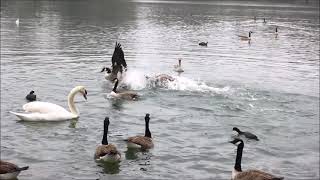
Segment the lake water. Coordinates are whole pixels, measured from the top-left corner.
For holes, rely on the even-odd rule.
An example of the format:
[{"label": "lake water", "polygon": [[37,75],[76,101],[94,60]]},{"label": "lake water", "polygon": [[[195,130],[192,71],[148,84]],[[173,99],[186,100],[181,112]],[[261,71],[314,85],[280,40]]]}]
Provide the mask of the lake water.
[{"label": "lake water", "polygon": [[[101,0],[85,1],[29,1],[1,0],[1,159],[11,161],[21,166],[29,164],[30,168],[18,177],[25,180],[59,179],[230,179],[236,155],[236,147],[228,142],[234,136],[233,127],[255,133],[261,141],[245,141],[242,169],[256,168],[283,176],[287,179],[319,179],[319,2],[298,1],[273,4],[264,2],[230,1],[105,1]],[[85,85],[88,92],[88,101],[76,96],[77,107],[81,113],[78,121],[68,121],[57,123],[39,123],[21,122],[8,111],[21,112],[27,94],[34,89],[39,100],[51,102],[67,107],[67,94],[76,85]],[[100,71],[102,67],[111,64],[111,58],[116,40],[122,44],[128,66],[126,83],[143,97],[138,101],[117,101],[108,96],[113,86]],[[117,165],[100,167],[93,159],[95,149],[102,141],[103,119],[110,116],[109,142],[115,144],[122,153],[122,161]],[[150,127],[154,140],[155,147],[147,152],[128,152],[124,139],[130,136],[144,133],[144,113],[151,113]],[[164,88],[156,88],[149,85],[143,76],[167,73],[178,79]],[[172,71],[179,57],[185,72],[179,75]],[[247,35],[249,31],[253,31],[251,43],[240,40],[236,35]],[[197,46],[200,41],[208,41],[208,47]],[[277,39],[274,34],[276,25],[280,30]],[[18,17],[21,21],[18,27],[15,22]],[[268,20],[265,25],[262,18]]]}]

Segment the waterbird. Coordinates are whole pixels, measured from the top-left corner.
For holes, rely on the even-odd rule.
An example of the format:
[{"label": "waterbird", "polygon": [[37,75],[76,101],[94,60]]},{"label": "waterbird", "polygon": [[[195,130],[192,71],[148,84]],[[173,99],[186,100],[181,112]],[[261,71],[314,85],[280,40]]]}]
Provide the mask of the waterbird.
[{"label": "waterbird", "polygon": [[22,167],[18,167],[18,166],[12,163],[0,160],[0,179],[3,180],[16,179],[18,175],[19,175],[21,171],[27,170],[30,167],[28,166]]},{"label": "waterbird", "polygon": [[19,25],[19,17],[15,22],[18,27]]},{"label": "waterbird", "polygon": [[276,27],[275,32],[276,37],[278,34],[278,27]]},{"label": "waterbird", "polygon": [[[100,71],[102,72],[106,71],[105,75],[105,79],[112,81],[116,78],[121,79],[123,74],[123,68],[126,72],[127,70],[127,65],[126,61],[124,57],[124,53],[123,51],[120,43],[116,42],[115,48],[112,56],[111,63],[112,63],[111,68],[106,67],[102,67],[104,68]],[[119,75],[120,73],[120,77],[118,77]]]},{"label": "waterbird", "polygon": [[26,97],[27,100],[30,101],[35,101],[36,99],[36,94],[35,96],[33,89]]},{"label": "waterbird", "polygon": [[265,18],[263,18],[263,23],[266,24],[267,23]]},{"label": "waterbird", "polygon": [[200,42],[199,45],[202,46],[207,46],[208,42]]},{"label": "waterbird", "polygon": [[107,140],[108,132],[108,128],[110,123],[109,118],[110,117],[106,117],[104,121],[104,127],[102,143],[96,149],[95,154],[95,158],[96,160],[100,160],[110,162],[120,161],[121,157],[121,155],[119,151],[117,149],[115,145],[111,144],[108,143],[108,138]]},{"label": "waterbird", "polygon": [[68,96],[68,107],[69,105],[70,112],[68,111],[64,108],[58,105],[52,103],[36,101],[27,103],[28,104],[23,105],[23,109],[29,113],[18,113],[10,111],[10,113],[11,113],[17,116],[20,120],[29,121],[38,121],[42,122],[53,121],[61,121],[79,118],[79,114],[77,109],[75,106],[74,101],[75,95],[79,93],[83,95],[86,101],[87,99],[87,91],[84,86],[75,86],[70,92]]},{"label": "waterbird", "polygon": [[235,139],[229,142],[236,145],[237,145],[237,150],[236,159],[233,171],[232,172],[232,180],[282,180],[285,178],[283,177],[277,177],[271,174],[264,172],[260,170],[250,170],[242,171],[241,164],[242,156],[244,145],[244,144],[243,140],[239,139]]},{"label": "waterbird", "polygon": [[241,136],[242,135],[249,139],[253,139],[259,141],[258,137],[255,135],[249,132],[244,132],[240,131],[237,127],[233,127],[233,131],[235,131],[239,133],[237,134]]},{"label": "waterbird", "polygon": [[128,147],[138,148],[145,149],[149,149],[154,147],[154,145],[152,141],[152,138],[151,133],[149,129],[150,114],[147,113],[145,116],[145,135],[143,136],[139,135],[131,137],[130,137],[126,140],[128,144]]},{"label": "waterbird", "polygon": [[110,94],[112,97],[124,99],[129,100],[136,100],[138,98],[138,94],[136,92],[130,91],[119,92],[118,93],[117,88],[119,81],[116,77],[113,81],[115,82],[115,84],[113,88],[113,89]]},{"label": "waterbird", "polygon": [[181,66],[181,58],[180,60],[179,58],[178,63],[177,65],[174,65],[174,71],[178,72],[182,73],[180,72],[184,72],[184,71]]},{"label": "waterbird", "polygon": [[241,38],[239,39],[246,41],[250,41],[251,39],[251,34],[254,32],[250,31],[249,32],[248,36],[240,35],[237,36]]}]

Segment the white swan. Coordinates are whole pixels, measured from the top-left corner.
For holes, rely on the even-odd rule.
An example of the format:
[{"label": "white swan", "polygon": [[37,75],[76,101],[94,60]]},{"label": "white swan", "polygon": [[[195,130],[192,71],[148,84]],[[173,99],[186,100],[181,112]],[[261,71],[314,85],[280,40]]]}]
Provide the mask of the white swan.
[{"label": "white swan", "polygon": [[75,119],[79,117],[79,114],[75,106],[74,102],[74,98],[77,93],[81,93],[84,97],[86,100],[87,98],[87,92],[84,86],[77,86],[71,90],[68,96],[68,104],[70,111],[71,112],[68,111],[64,108],[58,105],[52,103],[46,102],[41,102],[37,101],[28,103],[24,105],[23,104],[23,109],[27,112],[31,112],[29,113],[21,113],[11,112],[10,110],[10,113],[14,114],[20,119],[26,121],[62,121],[66,120]]},{"label": "white swan", "polygon": [[181,66],[181,59],[178,60],[178,65],[174,65],[174,71],[178,72],[182,73],[180,72],[184,72],[184,71]]}]

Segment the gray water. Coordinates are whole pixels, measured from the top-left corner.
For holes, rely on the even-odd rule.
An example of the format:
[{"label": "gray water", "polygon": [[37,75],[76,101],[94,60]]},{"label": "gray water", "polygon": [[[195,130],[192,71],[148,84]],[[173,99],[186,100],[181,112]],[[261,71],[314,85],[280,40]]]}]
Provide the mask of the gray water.
[{"label": "gray water", "polygon": [[[319,179],[319,10],[317,1],[297,1],[273,4],[264,2],[230,1],[101,1],[25,1],[1,0],[1,159],[11,161],[21,166],[29,164],[30,168],[18,177],[27,180],[59,179],[230,179],[236,155],[236,147],[228,142],[236,134],[231,130],[234,126],[256,134],[261,141],[245,141],[242,165],[243,170],[254,168],[263,170],[292,179]],[[68,121],[57,123],[39,123],[21,122],[8,111],[21,112],[27,94],[32,90],[36,92],[38,100],[50,102],[67,107],[67,95],[75,85],[84,85],[88,92],[88,101],[76,96],[76,105],[81,113],[78,121]],[[119,101],[108,97],[113,85],[105,80],[100,68],[111,64],[111,58],[116,40],[122,44],[128,66],[127,84],[143,97],[138,101]],[[122,153],[122,161],[117,165],[101,166],[94,161],[93,156],[95,149],[101,142],[102,137],[103,121],[106,116],[110,117],[109,142],[115,144]],[[151,113],[150,127],[154,141],[155,147],[147,152],[128,152],[124,139],[130,136],[144,133],[144,113]],[[153,75],[158,73],[167,73],[178,79],[164,88],[156,88],[145,82],[144,75]],[[171,70],[178,58],[182,58],[182,65],[185,71],[180,76]],[[246,35],[250,30],[254,32],[250,44],[239,39],[236,35]],[[208,41],[208,47],[197,46],[200,41]],[[276,39],[273,33],[277,25],[280,33]],[[266,24],[262,23],[263,16],[268,20]],[[20,17],[19,27],[14,23]]]}]

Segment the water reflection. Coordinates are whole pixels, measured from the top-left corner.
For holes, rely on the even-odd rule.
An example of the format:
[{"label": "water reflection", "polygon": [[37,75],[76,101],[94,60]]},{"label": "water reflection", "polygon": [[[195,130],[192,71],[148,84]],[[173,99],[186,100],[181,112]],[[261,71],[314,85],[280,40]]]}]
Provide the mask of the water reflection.
[{"label": "water reflection", "polygon": [[120,171],[120,166],[119,162],[112,162],[100,161],[102,162],[97,162],[98,166],[102,167],[103,168],[103,172],[107,174],[118,174]]}]

